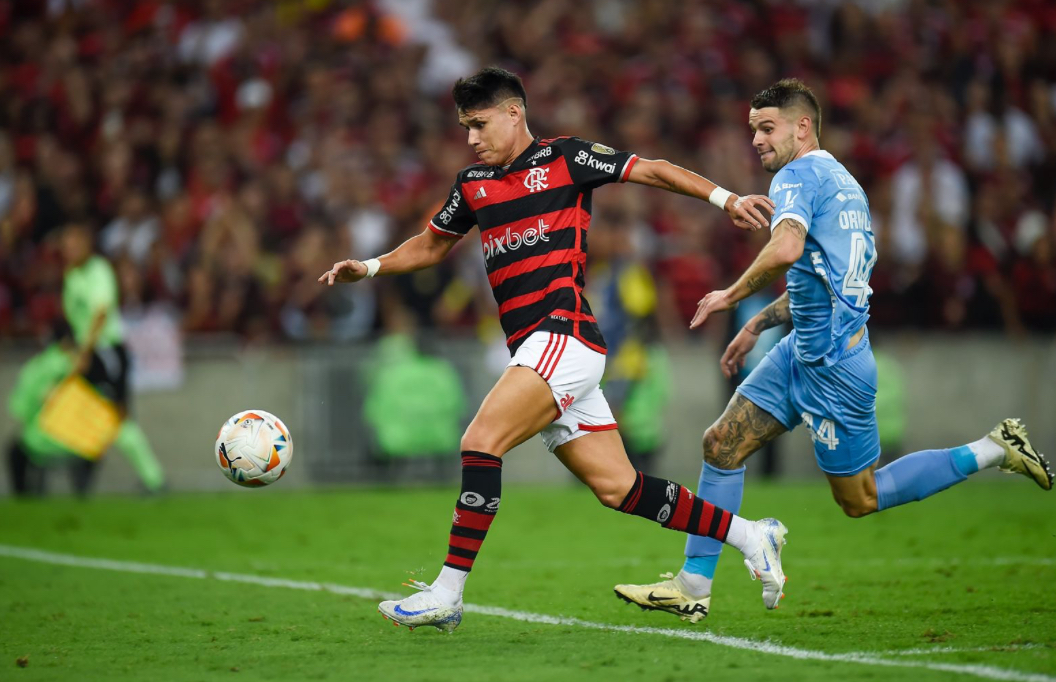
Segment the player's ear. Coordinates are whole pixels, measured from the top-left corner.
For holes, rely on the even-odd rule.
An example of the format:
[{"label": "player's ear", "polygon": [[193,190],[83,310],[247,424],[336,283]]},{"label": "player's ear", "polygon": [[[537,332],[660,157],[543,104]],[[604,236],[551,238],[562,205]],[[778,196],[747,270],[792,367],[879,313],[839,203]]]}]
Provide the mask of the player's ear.
[{"label": "player's ear", "polygon": [[799,117],[797,124],[797,131],[801,139],[805,139],[811,136],[813,132],[813,122],[810,117],[806,115],[803,115]]},{"label": "player's ear", "polygon": [[513,123],[517,123],[524,118],[523,106],[519,100],[510,104],[507,109],[508,115]]}]

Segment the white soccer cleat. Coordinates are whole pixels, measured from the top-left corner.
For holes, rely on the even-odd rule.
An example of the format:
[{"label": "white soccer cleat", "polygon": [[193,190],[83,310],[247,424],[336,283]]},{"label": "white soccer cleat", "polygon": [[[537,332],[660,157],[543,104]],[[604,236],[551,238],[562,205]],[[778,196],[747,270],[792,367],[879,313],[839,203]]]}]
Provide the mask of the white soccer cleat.
[{"label": "white soccer cleat", "polygon": [[692,623],[697,623],[708,615],[711,595],[695,598],[686,593],[673,574],[666,573],[659,576],[666,579],[661,582],[643,585],[623,584],[614,586],[615,595],[628,603],[635,604],[644,610],[656,610],[668,612]]},{"label": "white soccer cleat", "polygon": [[382,601],[378,607],[378,611],[395,625],[404,625],[411,629],[421,626],[433,626],[442,632],[451,633],[456,629],[462,620],[463,608],[461,600],[457,601],[454,605],[438,596],[431,585],[412,580],[408,586],[421,591],[403,599]]},{"label": "white soccer cleat", "polygon": [[783,589],[786,579],[781,566],[781,551],[786,542],[787,529],[778,519],[766,518],[751,523],[748,530],[749,538],[755,537],[754,549],[745,553],[745,564],[753,580],[758,578],[763,584],[763,601],[767,609],[776,609],[783,596]]},{"label": "white soccer cleat", "polygon": [[1010,418],[1004,420],[991,431],[987,436],[1005,450],[1005,459],[999,468],[1006,473],[1017,473],[1032,478],[1043,490],[1052,490],[1054,475],[1043,455],[1035,450],[1027,438],[1027,430],[1018,418]]}]

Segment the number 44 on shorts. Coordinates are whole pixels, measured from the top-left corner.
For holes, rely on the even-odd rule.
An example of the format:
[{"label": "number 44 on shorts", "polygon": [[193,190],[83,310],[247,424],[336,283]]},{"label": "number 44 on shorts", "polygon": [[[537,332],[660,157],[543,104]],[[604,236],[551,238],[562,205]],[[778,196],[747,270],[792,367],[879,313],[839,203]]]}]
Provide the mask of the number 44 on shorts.
[{"label": "number 44 on shorts", "polygon": [[827,446],[829,450],[835,450],[839,444],[839,440],[836,436],[836,430],[833,421],[828,419],[821,419],[817,428],[815,428],[815,416],[803,411],[801,416],[804,424],[810,430],[812,441],[816,443],[821,443]]}]

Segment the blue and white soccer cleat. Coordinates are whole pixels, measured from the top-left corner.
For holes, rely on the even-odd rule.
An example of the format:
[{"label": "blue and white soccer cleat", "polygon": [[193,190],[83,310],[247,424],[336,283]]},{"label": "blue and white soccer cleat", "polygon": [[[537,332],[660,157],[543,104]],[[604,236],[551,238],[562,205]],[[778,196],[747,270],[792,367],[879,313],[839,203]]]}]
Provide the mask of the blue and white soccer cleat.
[{"label": "blue and white soccer cleat", "polygon": [[786,578],[781,567],[781,551],[786,542],[787,528],[778,520],[771,518],[765,518],[752,523],[748,530],[749,536],[755,536],[757,542],[748,545],[754,547],[750,554],[746,552],[744,562],[753,580],[758,578],[763,584],[763,601],[767,609],[776,609],[783,596],[783,589]]},{"label": "blue and white soccer cleat", "polygon": [[1043,455],[1035,450],[1027,438],[1027,430],[1019,419],[1011,418],[1004,420],[991,431],[988,437],[1003,448],[1006,452],[1004,461],[999,467],[1004,473],[1017,473],[1032,478],[1043,490],[1052,490],[1054,475]]},{"label": "blue and white soccer cleat", "polygon": [[412,580],[408,586],[421,591],[403,599],[382,601],[377,610],[387,619],[391,620],[396,625],[404,625],[411,629],[421,626],[432,626],[443,632],[449,633],[454,631],[462,621],[463,607],[460,599],[454,605],[438,596],[431,585]]}]

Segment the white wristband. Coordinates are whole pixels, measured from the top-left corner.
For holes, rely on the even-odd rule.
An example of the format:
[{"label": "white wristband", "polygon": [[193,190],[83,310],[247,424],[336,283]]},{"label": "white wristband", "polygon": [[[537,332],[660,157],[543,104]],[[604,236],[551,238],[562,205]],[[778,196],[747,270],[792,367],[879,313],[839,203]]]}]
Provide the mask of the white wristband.
[{"label": "white wristband", "polygon": [[725,205],[728,199],[733,193],[721,187],[716,187],[711,193],[709,197],[709,203],[725,211]]},{"label": "white wristband", "polygon": [[374,258],[361,262],[366,266],[367,270],[366,278],[372,278],[376,275],[379,270],[381,265],[380,260],[376,258]]}]

